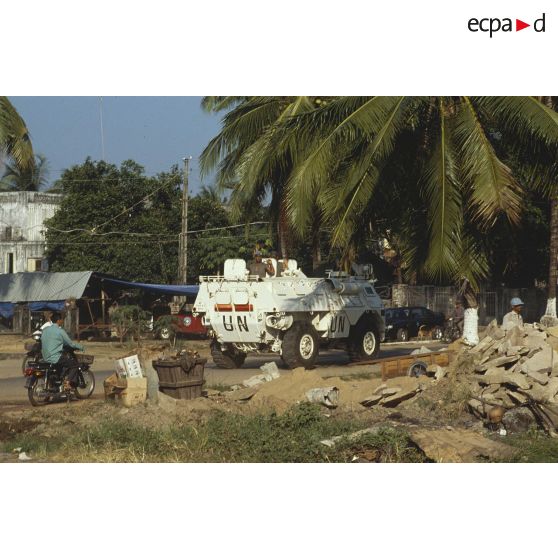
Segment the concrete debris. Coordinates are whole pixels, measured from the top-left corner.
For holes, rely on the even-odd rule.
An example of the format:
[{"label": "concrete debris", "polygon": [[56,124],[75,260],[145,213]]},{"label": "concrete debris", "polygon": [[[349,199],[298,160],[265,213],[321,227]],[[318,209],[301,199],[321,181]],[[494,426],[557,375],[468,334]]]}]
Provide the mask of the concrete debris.
[{"label": "concrete debris", "polygon": [[558,318],[557,318],[550,316],[546,316],[546,315],[541,318],[540,326],[548,328],[547,329],[547,330],[555,327],[558,327]]},{"label": "concrete debris", "polygon": [[263,364],[260,368],[264,374],[265,375],[269,375],[272,379],[276,379],[280,377],[280,373],[278,368],[275,362],[272,362],[274,361]]},{"label": "concrete debris", "polygon": [[534,373],[541,374],[550,374],[554,368],[554,372],[558,372],[558,354],[552,347],[545,345],[542,349],[531,356],[528,360],[524,362],[521,368],[521,372],[528,374]]},{"label": "concrete debris", "polygon": [[502,407],[505,411],[502,421],[506,430],[510,432],[518,431],[535,420],[552,435],[558,435],[558,325],[554,324],[548,327],[538,324],[525,324],[523,328],[516,326],[506,332],[493,321],[486,329],[480,342],[473,348],[461,347],[454,362],[446,370],[454,379],[467,385],[473,397],[468,401],[468,408],[476,417],[487,421],[490,411],[497,406]]},{"label": "concrete debris", "polygon": [[437,380],[441,379],[442,378],[446,375],[447,371],[447,369],[442,367],[442,366],[436,364],[432,364],[427,367],[426,372],[428,376],[432,376]]},{"label": "concrete debris", "polygon": [[318,403],[325,406],[329,408],[337,407],[339,400],[339,389],[336,387],[325,387],[323,388],[312,388],[306,392],[306,397],[308,401],[314,403]]},{"label": "concrete debris", "polygon": [[360,430],[351,434],[345,435],[336,436],[330,439],[321,440],[320,443],[328,447],[334,447],[338,443],[345,440],[352,441],[358,440],[360,438],[365,435],[375,435],[379,433],[383,430],[392,426],[391,424],[381,424],[366,429]]},{"label": "concrete debris", "polygon": [[558,326],[554,326],[546,329],[546,332],[548,336],[551,336],[555,338],[558,338]]},{"label": "concrete debris", "polygon": [[494,358],[487,361],[482,364],[479,364],[475,369],[480,372],[485,371],[489,368],[492,368],[515,362],[520,359],[518,355],[512,356],[506,356]]},{"label": "concrete debris", "polygon": [[394,407],[403,401],[404,401],[413,397],[417,394],[420,389],[420,385],[413,389],[400,390],[395,394],[384,398],[380,401],[380,405],[387,407]]},{"label": "concrete debris", "polygon": [[410,431],[410,438],[424,453],[431,460],[442,463],[470,463],[485,459],[490,460],[505,459],[511,457],[515,450],[508,445],[488,439],[481,434],[465,429],[457,429],[451,430],[432,430],[422,429]]},{"label": "concrete debris", "polygon": [[264,383],[272,381],[277,379],[281,376],[278,369],[274,362],[268,364],[273,366],[264,365],[260,368],[263,370],[265,369],[264,373],[253,376],[248,379],[243,381],[242,384],[245,387],[255,387]]},{"label": "concrete debris", "polygon": [[366,398],[362,401],[361,400],[361,405],[365,406],[366,407],[371,407],[375,405],[380,402],[383,397],[383,395],[379,394],[375,395],[372,395]]},{"label": "concrete debris", "polygon": [[360,400],[360,404],[366,407],[370,407],[377,405],[388,407],[394,407],[411,398],[424,389],[426,384],[432,381],[429,379],[420,379],[409,377],[401,377],[389,380],[385,383],[380,384],[371,394],[366,396]]}]

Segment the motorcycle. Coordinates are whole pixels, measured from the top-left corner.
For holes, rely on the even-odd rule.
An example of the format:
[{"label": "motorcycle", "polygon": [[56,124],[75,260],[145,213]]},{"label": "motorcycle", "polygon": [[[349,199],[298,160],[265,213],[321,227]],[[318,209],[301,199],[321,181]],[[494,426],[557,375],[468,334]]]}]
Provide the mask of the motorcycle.
[{"label": "motorcycle", "polygon": [[90,369],[94,359],[93,355],[75,355],[72,350],[67,350],[68,354],[77,361],[77,387],[69,387],[67,381],[67,369],[61,370],[57,364],[51,364],[39,359],[28,361],[24,373],[27,379],[25,384],[30,402],[33,406],[42,406],[54,401],[63,399],[70,400],[74,397],[78,399],[86,399],[91,396],[95,388],[95,378]]},{"label": "motorcycle", "polygon": [[455,322],[454,318],[449,318],[444,329],[443,333],[442,340],[447,343],[451,343],[462,337],[462,333],[460,329]]},{"label": "motorcycle", "polygon": [[32,338],[35,340],[32,342],[26,342],[24,346],[26,353],[23,359],[22,366],[22,371],[25,375],[25,371],[30,362],[38,362],[42,358],[42,354],[41,349],[42,348],[41,341],[42,331],[38,329],[32,333]]}]

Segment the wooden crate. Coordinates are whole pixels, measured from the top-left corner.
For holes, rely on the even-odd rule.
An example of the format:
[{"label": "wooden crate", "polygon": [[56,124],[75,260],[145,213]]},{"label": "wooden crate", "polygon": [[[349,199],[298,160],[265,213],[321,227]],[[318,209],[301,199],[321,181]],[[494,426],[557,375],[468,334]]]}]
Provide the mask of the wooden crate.
[{"label": "wooden crate", "polygon": [[453,353],[450,351],[439,351],[429,353],[419,354],[393,358],[379,359],[373,363],[381,365],[382,380],[396,377],[407,376],[411,367],[418,363],[424,363],[426,366],[434,364],[444,367],[449,365],[453,358]]}]

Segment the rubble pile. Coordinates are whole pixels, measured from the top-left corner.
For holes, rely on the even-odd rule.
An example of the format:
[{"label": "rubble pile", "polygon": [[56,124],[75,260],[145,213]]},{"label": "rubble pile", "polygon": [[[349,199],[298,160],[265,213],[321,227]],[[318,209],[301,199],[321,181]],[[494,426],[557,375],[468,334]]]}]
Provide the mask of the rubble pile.
[{"label": "rubble pile", "polygon": [[[518,422],[524,425],[536,420],[549,432],[554,433],[558,426],[558,333],[558,327],[547,328],[540,324],[525,324],[523,328],[515,327],[507,331],[497,325],[495,321],[487,327],[481,340],[475,347],[461,350],[456,361],[450,369],[469,384],[472,396],[468,403],[470,409],[475,416],[512,427]],[[503,412],[493,411],[501,408]],[[528,420],[531,412],[532,420]]]}]

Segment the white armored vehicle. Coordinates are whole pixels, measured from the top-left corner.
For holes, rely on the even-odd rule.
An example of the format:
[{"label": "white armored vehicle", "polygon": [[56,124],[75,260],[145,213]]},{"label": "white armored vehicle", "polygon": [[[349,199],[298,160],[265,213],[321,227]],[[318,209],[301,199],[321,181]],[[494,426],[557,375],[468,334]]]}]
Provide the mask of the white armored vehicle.
[{"label": "white armored vehicle", "polygon": [[[200,276],[200,287],[193,309],[194,315],[201,315],[212,339],[211,349],[214,362],[221,368],[241,367],[248,353],[278,353],[289,368],[312,367],[321,346],[344,347],[353,361],[372,359],[378,355],[381,341],[384,337],[383,305],[370,277],[372,271],[371,266],[354,266],[357,274],[353,276],[338,272],[330,272],[326,278],[308,278],[298,268],[295,259],[285,262],[273,260],[275,275],[262,278],[250,274],[243,259],[232,259],[225,262],[223,276]],[[277,274],[278,263],[286,269]]]}]

